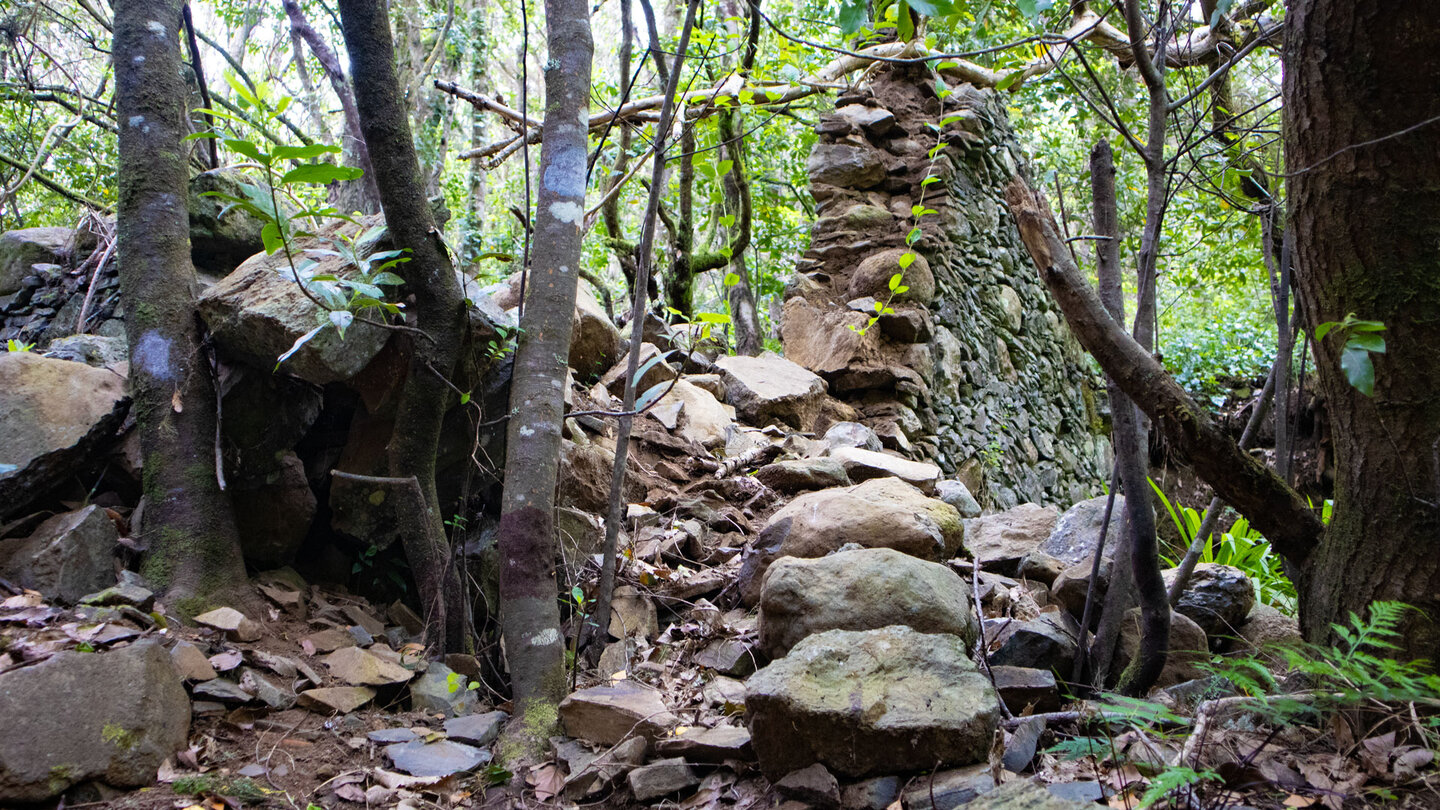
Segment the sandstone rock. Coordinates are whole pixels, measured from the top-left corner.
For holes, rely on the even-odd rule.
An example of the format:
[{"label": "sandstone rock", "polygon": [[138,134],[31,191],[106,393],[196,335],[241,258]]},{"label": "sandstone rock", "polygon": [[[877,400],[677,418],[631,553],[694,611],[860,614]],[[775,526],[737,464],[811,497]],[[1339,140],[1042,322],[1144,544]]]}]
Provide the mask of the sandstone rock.
[{"label": "sandstone rock", "polygon": [[1054,795],[1044,785],[1033,779],[1025,779],[1006,783],[980,795],[966,805],[967,810],[1088,810],[1095,806],[1094,802],[1079,802]]},{"label": "sandstone rock", "polygon": [[476,707],[478,700],[475,690],[470,689],[468,680],[441,663],[431,662],[426,671],[410,684],[411,709],[432,714],[441,714],[448,718],[469,714]]},{"label": "sandstone rock", "polygon": [[364,649],[352,646],[341,648],[321,659],[333,677],[352,686],[388,686],[408,682],[416,673]]},{"label": "sandstone rock", "polygon": [[759,631],[761,648],[772,658],[782,657],[805,637],[829,630],[862,631],[902,624],[922,633],[944,633],[959,636],[969,646],[978,635],[968,584],[946,566],[928,562],[884,547],[841,552],[817,559],[786,557],[776,560],[767,573],[761,590]]},{"label": "sandstone rock", "polygon": [[764,425],[779,421],[804,430],[812,425],[819,414],[826,387],[824,381],[806,369],[778,355],[767,353],[758,357],[732,356],[723,357],[715,362],[726,384],[726,401],[735,407],[739,416],[751,425]]},{"label": "sandstone rock", "polygon": [[843,118],[856,128],[863,130],[867,133],[879,137],[888,134],[896,125],[896,116],[888,110],[880,107],[869,107],[859,104],[849,104],[836,109],[835,114]]},{"label": "sandstone rock", "polygon": [[308,690],[298,696],[297,705],[322,714],[347,714],[365,705],[376,697],[376,691],[367,687],[331,687]]},{"label": "sandstone rock", "polygon": [[612,611],[608,631],[613,638],[621,639],[630,636],[638,636],[649,641],[659,634],[658,615],[654,602],[632,586],[620,585],[615,588],[612,597]]},{"label": "sandstone rock", "polygon": [[315,651],[319,653],[329,653],[345,647],[357,646],[354,637],[344,630],[336,628],[331,628],[314,633],[304,637],[303,641],[308,641]]},{"label": "sandstone rock", "polygon": [[0,295],[9,295],[21,289],[21,281],[32,272],[31,266],[38,263],[45,264],[66,265],[83,259],[95,246],[95,235],[60,227],[38,227],[7,231],[0,235]]},{"label": "sandstone rock", "polygon": [[261,566],[284,566],[294,560],[307,536],[317,508],[317,500],[309,485],[304,464],[293,451],[286,450],[279,454],[281,469],[258,481],[238,482],[230,488],[243,553],[246,559]]},{"label": "sandstone rock", "polygon": [[178,675],[184,680],[197,681],[208,681],[217,677],[217,673],[204,654],[195,645],[188,642],[180,641],[171,649],[171,658]]},{"label": "sandstone rock", "polygon": [[838,781],[822,763],[816,763],[807,767],[791,772],[775,783],[774,789],[783,796],[819,808],[838,808],[840,803],[840,793]]},{"label": "sandstone rock", "polygon": [[[1208,639],[1204,631],[1194,621],[1177,611],[1172,611],[1168,654],[1165,666],[1153,688],[1163,688],[1183,682],[1206,677],[1206,673],[1198,666],[1209,660]],[[1117,679],[1132,662],[1139,648],[1141,631],[1140,624],[1140,609],[1136,607],[1127,611],[1123,619],[1112,668],[1112,677]]]},{"label": "sandstone rock", "polygon": [[[257,369],[237,365],[227,374],[222,403],[224,416],[222,427],[227,477],[234,486],[258,486],[274,482],[273,477],[284,469],[287,456],[316,422],[323,404],[323,393],[314,386],[283,374],[273,374],[271,368]],[[251,540],[242,533],[242,542]]]},{"label": "sandstone rock", "polygon": [[777,556],[821,557],[851,542],[867,548],[890,548],[922,559],[939,560],[958,555],[963,549],[964,529],[958,514],[949,504],[927,497],[916,488],[896,478],[877,478],[852,487],[827,489],[798,496],[771,517],[742,565],[742,596],[750,606],[758,600],[765,570]]},{"label": "sandstone rock", "polygon": [[31,352],[0,352],[0,447],[0,518],[17,513],[93,458],[94,450],[114,436],[129,408],[124,378],[109,370],[63,360],[47,358]]},{"label": "sandstone rock", "polygon": [[726,638],[713,641],[697,653],[693,660],[695,664],[712,669],[722,674],[742,678],[754,672],[757,666],[757,656],[753,645],[738,639]]},{"label": "sandstone rock", "polygon": [[241,705],[250,703],[255,696],[243,689],[236,681],[223,678],[217,678],[212,680],[196,683],[191,688],[192,695],[197,698],[207,698],[223,704]]},{"label": "sandstone rock", "polygon": [[425,742],[419,740],[386,746],[384,753],[394,764],[397,769],[413,776],[430,777],[441,777],[472,770],[492,759],[489,751],[448,740]]},{"label": "sandstone rock", "polygon": [[60,652],[39,663],[0,675],[0,717],[4,718],[5,732],[0,735],[0,803],[9,804],[44,801],[81,782],[94,779],[122,789],[151,784],[162,761],[187,744],[191,703],[166,651],[157,644],[142,642],[103,654]]},{"label": "sandstone rock", "polygon": [[467,744],[484,747],[496,740],[510,715],[502,711],[493,711],[482,714],[468,714],[446,720],[444,724],[444,730],[448,738]]},{"label": "sandstone rock", "polygon": [[965,642],[956,636],[919,633],[903,626],[859,632],[836,630],[811,636],[749,679],[746,698],[747,718],[761,770],[772,780],[818,761],[834,772],[854,777],[984,761],[999,719],[999,697],[971,660]]},{"label": "sandstone rock", "polygon": [[[645,371],[636,387],[637,397],[656,385],[674,379],[678,372],[667,362],[662,360],[653,364]],[[612,394],[618,397],[623,396],[629,360],[627,351],[616,363],[613,367],[600,378],[600,383]],[[643,368],[661,354],[661,349],[650,343],[641,343],[638,368]]]},{"label": "sandstone rock", "polygon": [[[316,327],[323,313],[295,282],[284,251],[273,254],[258,253],[199,296],[197,307],[215,339],[226,351],[260,369],[273,369],[279,357],[291,349],[298,339]],[[335,328],[324,328],[281,365],[283,370],[317,385],[345,381],[355,376],[376,356],[389,338],[389,331],[356,321],[346,331],[343,341]],[[321,255],[312,275],[331,274],[344,278],[355,273],[337,256]],[[318,238],[297,238],[293,248],[296,255],[308,249],[328,249],[329,245]]]},{"label": "sandstone rock", "polygon": [[1246,621],[1239,629],[1239,638],[1235,651],[1258,656],[1272,663],[1278,663],[1284,660],[1276,647],[1296,645],[1302,640],[1297,618],[1286,615],[1272,606],[1258,602],[1252,609]]},{"label": "sandstone rock", "polygon": [[666,709],[659,692],[630,680],[623,680],[612,686],[589,687],[570,694],[561,703],[559,709],[560,719],[567,735],[602,745],[615,745],[633,734],[654,740],[681,721]]},{"label": "sandstone rock", "polygon": [[1062,561],[1036,549],[1020,560],[1017,576],[1049,586],[1053,584],[1068,565]]},{"label": "sandstone rock", "polygon": [[881,450],[882,446],[879,438],[872,429],[863,424],[855,422],[837,422],[829,427],[825,433],[823,439],[828,448],[832,451],[845,447],[858,448],[877,452]]},{"label": "sandstone rock", "polygon": [[724,444],[733,420],[725,408],[711,392],[690,382],[688,378],[682,378],[660,401],[656,408],[678,403],[680,407],[678,422],[675,431],[680,437],[706,448],[715,448]]},{"label": "sandstone rock", "polygon": [[[1176,610],[1190,618],[1211,637],[1226,636],[1235,637],[1256,603],[1254,585],[1248,576],[1238,568],[1212,563],[1199,563],[1175,606]],[[1176,569],[1170,569],[1162,573],[1168,591],[1175,579]]]},{"label": "sandstone rock", "polygon": [[844,466],[838,459],[822,458],[791,459],[775,462],[760,468],[755,474],[755,478],[771,488],[783,493],[789,493],[843,486],[849,486],[852,482]]},{"label": "sandstone rock", "polygon": [[886,810],[899,799],[902,785],[901,777],[891,775],[871,778],[841,787],[841,807],[845,810]]},{"label": "sandstone rock", "polygon": [[[901,257],[910,251],[903,248],[892,248],[875,253],[862,260],[851,276],[848,291],[848,299],[871,297],[878,301],[905,302],[929,303],[934,297],[936,292],[935,278],[926,258],[916,253],[914,261],[902,270],[900,263]],[[891,295],[890,279],[897,274],[902,274],[902,284],[910,289],[906,293]]]},{"label": "sandstone rock", "polygon": [[941,473],[940,469],[932,464],[914,461],[885,453],[856,448],[843,447],[830,451],[830,456],[843,464],[850,479],[859,483],[871,479],[892,476],[912,485],[928,495],[934,495]]},{"label": "sandstone rock", "polygon": [[950,810],[970,803],[978,797],[994,789],[995,783],[988,765],[976,765],[967,767],[942,771],[934,774],[933,778],[927,777],[905,791],[903,798],[904,806],[910,810]]},{"label": "sandstone rock", "polygon": [[578,291],[573,321],[568,365],[582,378],[590,378],[616,364],[624,350],[620,333],[594,295],[583,284]]},{"label": "sandstone rock", "polygon": [[[1079,502],[1066,511],[1055,524],[1053,532],[1039,545],[1038,550],[1071,565],[1091,559],[1098,545],[1107,497],[1098,497]],[[1116,496],[1106,536],[1104,558],[1110,558],[1121,541],[1123,532],[1125,501],[1124,496]]]},{"label": "sandstone rock", "polygon": [[956,508],[962,518],[975,518],[981,514],[981,507],[963,482],[951,479],[940,481],[936,487],[936,497]]},{"label": "sandstone rock", "polygon": [[997,691],[1013,715],[1020,716],[1028,706],[1035,712],[1057,711],[1061,704],[1056,678],[1053,672],[1047,669],[1019,667],[992,664],[991,671]]},{"label": "sandstone rock", "polygon": [[50,342],[44,353],[46,357],[82,363],[99,368],[115,368],[129,360],[128,344],[125,338],[92,334],[77,334],[66,336]]},{"label": "sandstone rock", "polygon": [[198,175],[190,181],[187,207],[188,213],[192,261],[198,270],[217,276],[224,276],[247,259],[265,250],[261,232],[264,223],[247,212],[223,199],[205,195],[209,193],[220,193],[235,197],[244,197],[238,181],[228,174],[207,172]]},{"label": "sandstone rock", "polygon": [[861,313],[822,304],[818,305],[800,297],[794,297],[784,302],[781,318],[781,337],[785,347],[785,357],[813,372],[828,375],[844,370],[853,361],[865,354],[864,347],[876,345],[875,336],[860,333],[873,312]]},{"label": "sandstone rock", "polygon": [[1063,673],[1070,673],[1078,648],[1080,636],[1078,624],[1064,613],[1043,613],[1035,619],[1027,621],[998,620],[992,636],[991,628],[987,626],[987,643],[991,650],[990,660],[993,665],[1019,667],[1048,670],[1056,669]]},{"label": "sandstone rock", "polygon": [[83,509],[54,516],[43,523],[25,540],[0,542],[0,575],[21,586],[39,591],[49,597],[65,604],[73,604],[94,593],[115,583],[115,553],[119,533],[103,507],[92,505]]},{"label": "sandstone rock", "polygon": [[238,641],[251,642],[258,640],[263,633],[260,625],[247,617],[239,611],[229,607],[221,607],[193,617],[196,623],[221,631],[228,637]]},{"label": "sandstone rock", "polygon": [[683,758],[672,758],[658,761],[630,771],[627,780],[635,799],[643,802],[681,791],[699,784],[700,780],[688,763]]},{"label": "sandstone rock", "polygon": [[[1086,560],[1066,567],[1053,581],[1050,591],[1050,601],[1061,606],[1078,620],[1082,616],[1087,593],[1089,589],[1093,567],[1092,560]],[[1092,618],[1098,618],[1099,607],[1103,605],[1109,582],[1112,563],[1110,559],[1102,558],[1093,599],[1096,607],[1092,609]]]},{"label": "sandstone rock", "polygon": [[825,184],[849,188],[864,189],[878,184],[886,177],[886,169],[880,153],[871,148],[847,145],[822,143],[815,146],[807,162],[807,170],[812,183]]},{"label": "sandstone rock", "polygon": [[746,728],[738,726],[717,726],[713,728],[690,728],[678,735],[665,737],[655,743],[655,752],[663,757],[680,757],[690,762],[709,764],[720,764],[727,760],[752,761],[754,756],[750,732]]},{"label": "sandstone rock", "polygon": [[1007,511],[970,520],[966,524],[967,546],[983,569],[1011,576],[1016,574],[1021,559],[1034,550],[1050,536],[1058,517],[1058,510],[1050,506],[1043,507],[1035,504],[1022,504]]}]

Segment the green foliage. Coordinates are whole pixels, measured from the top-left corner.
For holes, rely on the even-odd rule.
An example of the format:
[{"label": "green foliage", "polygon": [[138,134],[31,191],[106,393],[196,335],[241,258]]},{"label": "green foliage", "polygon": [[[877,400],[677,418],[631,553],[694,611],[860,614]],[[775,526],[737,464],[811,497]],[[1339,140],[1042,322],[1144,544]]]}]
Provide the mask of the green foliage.
[{"label": "green foliage", "polygon": [[[1255,587],[1257,600],[1289,615],[1294,616],[1299,608],[1295,586],[1284,573],[1282,559],[1271,548],[1267,540],[1242,517],[1237,519],[1229,531],[1220,533],[1218,541],[1214,533],[1207,539],[1199,561],[1235,567],[1247,575]],[[1151,479],[1151,487],[1180,535],[1183,547],[1188,548],[1199,531],[1203,518],[1197,510],[1171,502],[1157,484]],[[1166,558],[1165,563],[1171,568],[1179,561]]]},{"label": "green foliage", "polygon": [[1375,375],[1371,354],[1382,354],[1386,352],[1385,339],[1377,333],[1385,330],[1384,323],[1357,319],[1352,311],[1340,322],[1326,322],[1316,326],[1314,335],[1317,343],[1322,341],[1332,331],[1344,337],[1341,356],[1341,368],[1349,383],[1367,397],[1373,395]]},{"label": "green foliage", "polygon": [[33,343],[28,343],[15,339],[9,339],[7,342],[7,352],[15,352],[20,353],[29,352],[37,345]]}]

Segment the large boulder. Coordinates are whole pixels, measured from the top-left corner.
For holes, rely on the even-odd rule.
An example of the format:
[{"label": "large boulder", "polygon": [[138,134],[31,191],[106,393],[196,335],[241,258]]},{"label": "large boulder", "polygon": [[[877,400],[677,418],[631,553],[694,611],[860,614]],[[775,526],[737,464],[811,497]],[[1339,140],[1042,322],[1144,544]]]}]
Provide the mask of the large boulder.
[{"label": "large boulder", "polygon": [[895,478],[877,478],[852,487],[827,489],[800,495],[771,517],[743,563],[741,590],[745,603],[753,605],[758,600],[764,573],[774,559],[783,556],[811,558],[822,557],[851,542],[866,548],[891,548],[914,557],[939,561],[960,554],[965,531],[956,509]]},{"label": "large boulder", "polygon": [[286,450],[280,453],[280,469],[261,478],[238,482],[230,488],[242,550],[247,560],[265,567],[277,567],[290,564],[295,558],[308,533],[317,509],[317,499],[308,482],[304,465],[294,452]]},{"label": "large boulder", "polygon": [[833,487],[850,485],[852,482],[841,461],[826,457],[790,459],[770,463],[756,471],[755,478],[766,485],[780,492],[791,493],[799,491],[825,489]]},{"label": "large boulder", "polygon": [[[317,327],[326,315],[295,280],[284,250],[273,254],[257,253],[199,296],[199,312],[217,341],[229,354],[262,369],[273,369],[279,357],[292,349],[297,340]],[[374,359],[389,338],[389,330],[356,321],[346,331],[343,340],[335,328],[325,327],[282,364],[280,369],[317,385],[350,380]],[[291,253],[310,256],[319,263],[308,272],[312,275],[328,274],[343,278],[356,272],[338,256],[309,251],[330,250],[329,244],[316,237],[296,239]],[[132,309],[143,315],[143,303]],[[361,246],[360,251],[369,251],[373,246]]]},{"label": "large boulder", "polygon": [[[1212,563],[1201,563],[1196,565],[1191,577],[1175,606],[1176,611],[1189,617],[1210,636],[1236,636],[1239,629],[1245,622],[1256,602],[1255,588],[1249,577],[1237,567]],[[1162,572],[1167,590],[1172,586],[1178,569],[1169,569]]]},{"label": "large boulder", "polygon": [[601,305],[590,291],[582,286],[577,293],[569,356],[569,364],[579,377],[590,378],[610,368],[619,360],[622,353],[622,336]]},{"label": "large boulder", "polygon": [[[1039,546],[1038,550],[1067,564],[1073,564],[1090,560],[1098,546],[1107,498],[1102,496],[1079,502],[1066,511],[1054,525],[1054,530]],[[1116,496],[1114,502],[1106,537],[1104,557],[1109,559],[1120,542],[1124,518],[1125,500],[1123,496]]]},{"label": "large boulder", "polygon": [[317,420],[323,406],[323,395],[316,386],[282,374],[273,374],[270,368],[258,369],[237,366],[226,376],[223,392],[223,413],[222,428],[227,477],[232,480],[267,477],[281,470],[288,451],[295,447]]},{"label": "large boulder", "polygon": [[1294,647],[1302,641],[1298,620],[1267,604],[1257,603],[1251,611],[1245,623],[1239,629],[1238,638],[1233,652],[1255,655],[1270,663],[1280,663],[1285,660],[1281,647]]},{"label": "large boulder", "polygon": [[1020,560],[1033,551],[1050,537],[1060,513],[1055,507],[1025,503],[1003,512],[966,521],[967,546],[982,569],[1010,576],[1015,576]]},{"label": "large boulder", "polygon": [[723,447],[733,422],[725,408],[711,392],[683,378],[676,381],[674,385],[657,404],[653,412],[669,408],[676,409],[674,432],[682,438],[707,448]]},{"label": "large boulder", "polygon": [[[1153,688],[1162,688],[1208,676],[1200,666],[1209,661],[1208,639],[1204,630],[1184,614],[1172,610],[1168,652],[1165,665]],[[1141,635],[1140,608],[1129,609],[1123,618],[1112,669],[1112,677],[1117,678],[1128,668],[1139,650]]]},{"label": "large boulder", "polygon": [[243,197],[240,181],[231,175],[207,172],[198,175],[190,181],[187,209],[188,213],[192,262],[198,270],[218,277],[226,275],[247,259],[265,249],[261,234],[264,222],[215,194]]},{"label": "large boulder", "polygon": [[31,273],[33,264],[67,265],[85,258],[95,247],[94,234],[60,227],[37,227],[4,232],[0,237],[0,295],[9,295],[21,289],[23,279]]},{"label": "large boulder", "polygon": [[0,542],[0,575],[23,587],[30,588],[62,603],[75,604],[83,597],[114,585],[116,580],[114,554],[118,541],[118,531],[103,507],[91,505],[82,509],[54,516],[42,523],[27,540]]},{"label": "large boulder", "polygon": [[944,633],[961,637],[969,646],[975,639],[979,630],[973,611],[969,585],[946,565],[922,560],[887,548],[849,550],[818,559],[787,557],[776,560],[765,576],[760,599],[759,633],[762,650],[772,658],[780,658],[806,637],[829,630],[870,630],[901,624],[923,633]]},{"label": "large boulder", "polygon": [[749,424],[760,426],[778,421],[803,430],[810,428],[820,414],[827,386],[821,378],[799,365],[771,352],[757,357],[731,356],[719,358],[715,365],[720,370],[726,389],[726,401],[736,408],[738,415]]},{"label": "large boulder", "polygon": [[60,652],[45,661],[0,675],[0,717],[4,717],[5,733],[0,735],[0,805],[45,801],[84,781],[98,780],[119,788],[141,787],[153,782],[161,762],[187,743],[191,704],[169,655],[159,644],[143,642],[104,654]]},{"label": "large boulder", "polygon": [[760,768],[773,781],[818,761],[837,774],[858,777],[969,764],[986,760],[1000,716],[999,698],[988,679],[977,670],[964,640],[954,635],[920,633],[902,625],[866,631],[834,630],[806,637],[784,657],[753,674],[746,684],[747,721]]},{"label": "large boulder", "polygon": [[990,649],[990,662],[996,666],[1019,667],[1046,670],[1058,670],[1064,677],[1070,674],[1079,646],[1081,636],[1078,624],[1064,612],[1049,612],[1027,621],[1000,619],[987,621],[987,645]]},{"label": "large boulder", "polygon": [[70,361],[47,358],[28,352],[0,352],[0,467],[0,518],[16,513],[92,458],[95,451],[115,435],[129,407],[124,378],[112,371]]}]

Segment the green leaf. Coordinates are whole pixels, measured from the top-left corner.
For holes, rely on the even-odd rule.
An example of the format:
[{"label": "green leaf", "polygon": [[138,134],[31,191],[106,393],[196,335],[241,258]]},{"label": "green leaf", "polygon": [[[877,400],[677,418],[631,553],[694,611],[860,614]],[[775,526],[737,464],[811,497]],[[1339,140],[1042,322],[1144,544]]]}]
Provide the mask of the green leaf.
[{"label": "green leaf", "polygon": [[277,225],[273,220],[265,222],[262,228],[261,235],[262,241],[267,254],[272,254],[283,247],[284,243]]},{"label": "green leaf", "polygon": [[909,6],[918,12],[929,17],[942,17],[956,13],[956,10],[949,0],[908,0]]},{"label": "green leaf", "polygon": [[330,324],[326,323],[316,327],[298,338],[289,350],[277,358],[275,369],[278,370],[280,365],[296,353],[309,341],[317,335]]},{"label": "green leaf", "polygon": [[1233,0],[1218,0],[1208,23],[1212,27],[1218,25],[1220,19],[1223,15],[1228,14],[1233,4]]},{"label": "green leaf", "polygon": [[914,22],[909,12],[910,8],[908,0],[899,0],[897,7],[897,15],[896,19],[897,29],[897,35],[902,42],[907,42],[914,37]]},{"label": "green leaf", "polygon": [[280,179],[283,184],[296,183],[305,183],[328,184],[332,182],[358,179],[364,173],[360,168],[320,163],[313,163],[300,166],[290,170]]},{"label": "green leaf", "polygon": [[1330,331],[1339,324],[1334,321],[1328,321],[1321,324],[1316,327],[1314,337],[1317,342],[1322,341]]},{"label": "green leaf", "polygon": [[731,287],[737,285],[741,280],[740,276],[736,273],[730,272],[724,277],[723,284],[726,287]]},{"label": "green leaf", "polygon": [[[888,286],[891,292],[894,292],[903,285],[903,274],[897,273],[889,277]],[[905,257],[902,256],[902,262]],[[914,254],[906,254],[910,256]]]},{"label": "green leaf", "polygon": [[696,318],[703,323],[721,325],[727,325],[731,323],[731,318],[728,314],[722,313],[701,312],[696,314]]},{"label": "green leaf", "polygon": [[729,173],[733,168],[734,164],[733,160],[726,159],[718,162],[715,166],[715,175],[718,177],[722,177]]},{"label": "green leaf", "polygon": [[1342,353],[1341,360],[1341,367],[1349,383],[1367,397],[1373,395],[1374,381],[1374,370],[1369,351],[1358,347],[1347,344]]},{"label": "green leaf", "polygon": [[259,108],[262,106],[258,99],[233,71],[226,70],[223,75],[225,80],[236,94],[244,101],[254,107]]},{"label": "green leaf", "polygon": [[909,251],[899,256],[898,263],[902,270],[909,269],[907,268],[916,261],[917,255],[913,251]]},{"label": "green leaf", "polygon": [[269,166],[271,162],[269,156],[261,152],[255,144],[247,140],[231,138],[226,138],[222,141],[229,149],[250,159],[262,165]]},{"label": "green leaf", "polygon": [[218,134],[213,132],[206,131],[204,132],[197,132],[189,134],[182,138],[182,142],[187,142],[202,139],[217,139],[221,137]]},{"label": "green leaf", "polygon": [[346,329],[353,323],[354,315],[347,310],[335,310],[330,312],[328,316],[329,322],[335,326],[342,340],[343,340]]},{"label": "green leaf", "polygon": [[665,360],[672,350],[660,353],[650,358],[638,367],[633,379],[636,386],[640,383],[649,371]]},{"label": "green leaf", "polygon": [[1370,352],[1382,354],[1386,352],[1386,345],[1383,337],[1374,333],[1353,333],[1348,338],[1345,345],[1345,349],[1358,348]]},{"label": "green leaf", "polygon": [[[742,89],[737,95],[741,104],[745,105],[749,105],[753,104],[754,98],[754,92],[749,89]],[[861,5],[863,12],[863,2]]]},{"label": "green leaf", "polygon": [[941,179],[937,176],[932,175],[924,178],[920,184],[922,188],[941,181]]},{"label": "green leaf", "polygon": [[388,272],[382,272],[375,275],[371,278],[372,283],[380,285],[399,286],[404,284],[404,279],[396,274]]},{"label": "green leaf", "polygon": [[735,224],[736,218],[734,214],[727,214],[719,218],[720,224],[724,227],[728,228],[733,226]]},{"label": "green leaf", "polygon": [[918,226],[911,229],[906,238],[906,245],[912,245],[920,239],[922,235],[921,229]]},{"label": "green leaf", "polygon": [[862,28],[868,21],[868,10],[866,0],[841,0],[841,4],[838,21],[842,32],[847,35],[853,34]]},{"label": "green leaf", "polygon": [[327,144],[315,144],[302,146],[280,146],[273,149],[272,156],[278,160],[307,160],[325,154],[342,152],[341,147]]},{"label": "green leaf", "polygon": [[1038,22],[1040,13],[1053,7],[1053,0],[1015,0],[1016,6],[1029,21],[1033,23]]},{"label": "green leaf", "polygon": [[996,85],[996,91],[1004,91],[1016,84],[1023,74],[1023,70],[1017,70],[1010,73],[1000,80]]},{"label": "green leaf", "polygon": [[636,400],[635,407],[635,411],[642,411],[658,400],[663,393],[668,390],[672,382],[667,380],[650,387]]}]

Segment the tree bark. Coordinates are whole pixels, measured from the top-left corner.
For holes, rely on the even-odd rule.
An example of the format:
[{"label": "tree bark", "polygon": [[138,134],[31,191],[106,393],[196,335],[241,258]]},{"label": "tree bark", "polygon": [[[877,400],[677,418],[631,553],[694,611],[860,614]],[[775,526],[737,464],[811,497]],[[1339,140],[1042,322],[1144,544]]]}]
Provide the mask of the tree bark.
[{"label": "tree bark", "polygon": [[1358,318],[1384,322],[1387,353],[1374,356],[1375,394],[1369,398],[1350,386],[1339,364],[1345,336],[1333,334],[1315,345],[1317,372],[1335,442],[1336,469],[1334,514],[1322,542],[1304,563],[1298,583],[1303,631],[1312,640],[1328,635],[1329,625],[1379,599],[1402,600],[1420,609],[1404,627],[1404,654],[1435,659],[1440,653],[1440,598],[1435,585],[1440,576],[1440,400],[1434,393],[1440,370],[1436,323],[1440,307],[1440,127],[1440,21],[1432,3],[1389,3],[1378,0],[1295,0],[1288,14],[1284,77],[1286,165],[1291,174],[1289,202],[1294,239],[1294,280],[1307,328],[1354,313]]},{"label": "tree bark", "polygon": [[211,363],[204,353],[194,297],[195,273],[190,260],[186,162],[181,140],[185,130],[187,94],[181,79],[180,39],[181,0],[116,0],[113,49],[119,134],[118,195],[117,211],[119,276],[128,307],[126,327],[130,348],[130,382],[141,443],[146,507],[141,532],[151,547],[142,570],[175,611],[192,616],[220,600],[240,598],[246,579],[231,505],[217,478],[216,399]]},{"label": "tree bark", "polygon": [[394,66],[393,47],[386,4],[380,0],[340,0],[341,21],[352,70],[361,135],[368,146],[374,178],[389,230],[397,245],[408,250],[409,261],[396,266],[412,299],[407,310],[411,325],[423,331],[427,338],[410,338],[408,372],[397,406],[394,431],[387,447],[387,462],[391,476],[402,479],[414,476],[424,500],[423,519],[409,520],[402,540],[422,599],[432,651],[463,652],[468,641],[467,611],[460,600],[459,580],[445,539],[444,514],[435,491],[435,463],[442,421],[450,393],[447,380],[456,366],[464,325],[464,304],[452,264],[423,193],[423,183]]},{"label": "tree bark", "polygon": [[502,561],[500,574],[501,622],[516,709],[509,737],[519,745],[506,746],[523,759],[536,756],[557,720],[557,707],[566,690],[564,643],[560,630],[555,569],[553,510],[561,442],[564,385],[577,289],[586,185],[588,108],[593,44],[585,0],[545,0],[549,57],[533,256],[513,374],[504,489],[498,543]]}]

